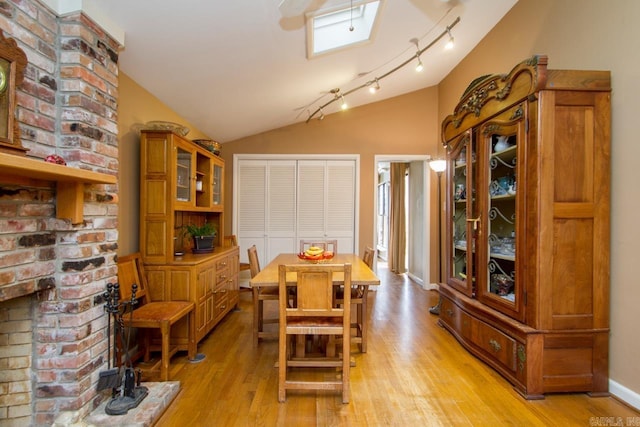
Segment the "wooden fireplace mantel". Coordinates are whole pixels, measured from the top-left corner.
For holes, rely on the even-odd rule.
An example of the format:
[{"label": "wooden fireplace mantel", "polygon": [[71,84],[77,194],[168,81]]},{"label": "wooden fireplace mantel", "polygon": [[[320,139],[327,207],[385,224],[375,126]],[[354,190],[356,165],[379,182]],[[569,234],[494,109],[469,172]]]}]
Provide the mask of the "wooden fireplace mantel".
[{"label": "wooden fireplace mantel", "polygon": [[57,190],[56,201],[56,216],[60,219],[70,219],[73,224],[77,224],[83,222],[84,184],[116,184],[117,176],[92,171],[75,168],[11,154],[0,153],[0,182],[13,184],[30,185],[37,181],[44,181],[55,182]]}]

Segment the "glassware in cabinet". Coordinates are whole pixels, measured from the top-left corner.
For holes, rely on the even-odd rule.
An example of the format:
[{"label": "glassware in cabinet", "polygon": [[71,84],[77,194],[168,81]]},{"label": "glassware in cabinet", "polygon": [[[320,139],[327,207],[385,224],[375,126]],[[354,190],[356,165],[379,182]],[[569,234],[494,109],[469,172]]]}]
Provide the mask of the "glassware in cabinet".
[{"label": "glassware in cabinet", "polygon": [[474,177],[476,160],[476,146],[470,132],[464,134],[456,143],[452,144],[448,156],[450,166],[448,170],[450,177],[448,189],[449,193],[448,198],[450,216],[451,242],[449,249],[449,258],[448,269],[449,275],[448,282],[457,289],[470,296],[475,294],[475,280],[474,257],[475,247],[474,230],[475,224],[473,220],[475,211],[476,181]]},{"label": "glassware in cabinet", "polygon": [[176,178],[175,182],[176,190],[176,200],[180,202],[192,202],[192,197],[191,179],[192,171],[192,153],[177,146]]},{"label": "glassware in cabinet", "polygon": [[518,246],[523,242],[518,242],[518,230],[522,228],[518,211],[519,152],[524,152],[525,121],[521,119],[520,107],[516,106],[505,114],[481,126],[478,132],[480,136],[482,164],[481,178],[484,197],[479,202],[482,221],[482,247],[488,249],[478,254],[478,263],[483,266],[481,275],[478,279],[478,299],[507,315],[516,319],[521,319],[523,315],[523,300],[524,292],[517,258]]},{"label": "glassware in cabinet", "polygon": [[212,200],[214,206],[221,206],[223,202],[222,197],[222,166],[214,162],[213,169],[212,192]]}]

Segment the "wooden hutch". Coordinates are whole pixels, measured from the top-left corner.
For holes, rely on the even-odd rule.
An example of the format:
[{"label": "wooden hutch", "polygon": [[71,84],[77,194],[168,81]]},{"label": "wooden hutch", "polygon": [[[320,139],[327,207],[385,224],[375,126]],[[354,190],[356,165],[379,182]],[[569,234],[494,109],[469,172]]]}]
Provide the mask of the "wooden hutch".
[{"label": "wooden hutch", "polygon": [[608,394],[610,207],[610,72],[604,71],[548,70],[546,56],[535,56],[517,65],[509,74],[483,76],[472,82],[453,112],[442,122],[442,139],[447,151],[446,208],[446,276],[440,287],[442,302],[439,321],[469,351],[502,374],[527,399],[543,398],[546,392],[589,392],[593,395]]},{"label": "wooden hutch", "polygon": [[[171,131],[143,130],[141,134],[140,181],[140,249],[148,278],[148,283],[154,300],[186,300],[196,302],[196,342],[200,341],[238,303],[239,293],[238,277],[239,247],[223,247],[224,225],[223,190],[224,160],[211,152]],[[205,223],[213,223],[217,230],[212,253],[193,253],[190,236],[185,233],[185,226],[189,224],[201,225]],[[179,346],[187,341],[186,324],[176,328],[173,338]]]}]

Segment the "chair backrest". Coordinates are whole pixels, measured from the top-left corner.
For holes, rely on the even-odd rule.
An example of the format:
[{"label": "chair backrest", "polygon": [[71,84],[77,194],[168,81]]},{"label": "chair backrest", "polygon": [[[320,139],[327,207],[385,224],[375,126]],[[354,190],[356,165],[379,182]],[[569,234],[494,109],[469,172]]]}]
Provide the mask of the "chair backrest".
[{"label": "chair backrest", "polygon": [[229,236],[224,236],[223,241],[223,246],[225,247],[229,247],[238,246],[237,238],[236,235],[227,235]]},{"label": "chair backrest", "polygon": [[372,269],[373,267],[373,263],[375,252],[374,248],[368,247],[367,247],[364,252],[363,258],[362,258],[364,262],[368,267]]},{"label": "chair backrest", "polygon": [[[279,265],[279,295],[280,319],[287,317],[345,317],[344,324],[348,329],[350,322],[350,292],[345,292],[344,303],[338,306],[334,305],[334,298],[333,287],[344,284],[345,288],[351,288],[351,264],[303,264]],[[294,304],[288,304],[288,286],[295,286],[296,288]],[[334,273],[343,273],[345,281],[334,284],[333,277]],[[296,273],[296,280],[294,284],[286,282],[287,273]]]},{"label": "chair backrest", "polygon": [[137,284],[136,297],[139,301],[138,306],[151,302],[151,299],[148,290],[147,283],[142,260],[140,252],[134,254],[118,257],[118,279],[120,291],[120,298],[123,302],[131,298],[133,284]]},{"label": "chair backrest", "polygon": [[253,245],[246,251],[248,251],[248,255],[250,270],[250,274],[251,278],[255,277],[260,271],[260,266],[256,247],[257,246]]},{"label": "chair backrest", "polygon": [[300,240],[300,252],[304,252],[307,249],[312,246],[316,247],[320,247],[326,251],[332,251],[337,254],[337,240],[333,240]]}]

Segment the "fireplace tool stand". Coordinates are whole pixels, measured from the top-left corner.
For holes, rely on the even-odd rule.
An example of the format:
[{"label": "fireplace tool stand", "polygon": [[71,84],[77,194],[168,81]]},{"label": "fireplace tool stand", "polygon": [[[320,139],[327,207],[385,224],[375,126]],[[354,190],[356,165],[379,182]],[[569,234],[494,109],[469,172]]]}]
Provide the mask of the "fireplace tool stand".
[{"label": "fireplace tool stand", "polygon": [[[130,325],[125,335],[125,324],[124,317],[128,311],[131,322],[134,308],[137,303],[136,295],[137,285],[133,284],[131,297],[129,301],[119,302],[119,285],[109,283],[104,296],[106,301],[105,309],[113,318],[113,345],[111,344],[110,319],[108,325],[108,350],[113,356],[113,367],[101,373],[98,383],[98,391],[112,387],[112,397],[105,407],[105,412],[109,415],[121,415],[138,406],[148,393],[148,388],[140,385],[141,373],[134,370],[129,351],[131,328]],[[125,363],[117,369],[119,363],[116,349],[118,337],[123,350]],[[110,356],[108,354],[109,364],[111,364]]]}]

